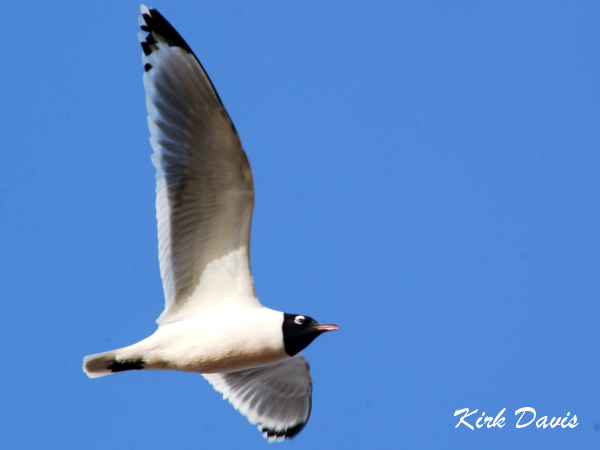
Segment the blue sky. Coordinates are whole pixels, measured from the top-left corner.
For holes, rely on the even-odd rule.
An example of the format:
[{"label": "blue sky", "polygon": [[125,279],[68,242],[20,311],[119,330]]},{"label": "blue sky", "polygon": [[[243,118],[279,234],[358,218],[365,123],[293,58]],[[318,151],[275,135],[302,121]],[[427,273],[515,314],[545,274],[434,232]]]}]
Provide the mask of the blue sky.
[{"label": "blue sky", "polygon": [[[252,240],[252,267],[257,294],[265,306],[338,324],[342,330],[319,338],[304,352],[311,365],[314,386],[312,415],[306,429],[285,448],[397,448],[530,449],[597,448],[600,443],[600,183],[600,5],[594,2],[173,2],[151,3],[175,26],[203,62],[235,124],[253,168],[256,194]],[[264,448],[268,443],[198,375],[175,373],[127,373],[90,381],[81,370],[82,356],[134,343],[152,333],[164,303],[157,258],[154,182],[142,80],[141,50],[136,38],[139,3],[130,1],[13,2],[3,9],[0,84],[3,171],[0,183],[0,278],[3,299],[0,447],[14,449],[131,449]],[[577,415],[579,425],[573,429],[516,428],[515,410],[532,406],[539,417]],[[505,428],[456,429],[455,411],[464,408],[495,416],[505,407]]]}]

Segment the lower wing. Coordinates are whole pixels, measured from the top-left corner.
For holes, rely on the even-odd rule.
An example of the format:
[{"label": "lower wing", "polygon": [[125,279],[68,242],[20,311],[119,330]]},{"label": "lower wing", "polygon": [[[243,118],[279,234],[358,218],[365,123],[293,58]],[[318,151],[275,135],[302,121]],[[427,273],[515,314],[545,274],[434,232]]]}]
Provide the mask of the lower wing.
[{"label": "lower wing", "polygon": [[211,374],[203,374],[210,384],[242,414],[247,417],[250,423],[255,424],[269,442],[289,439],[301,431],[309,419],[311,408],[312,383],[308,364],[301,354],[297,355],[276,364],[234,372]]}]

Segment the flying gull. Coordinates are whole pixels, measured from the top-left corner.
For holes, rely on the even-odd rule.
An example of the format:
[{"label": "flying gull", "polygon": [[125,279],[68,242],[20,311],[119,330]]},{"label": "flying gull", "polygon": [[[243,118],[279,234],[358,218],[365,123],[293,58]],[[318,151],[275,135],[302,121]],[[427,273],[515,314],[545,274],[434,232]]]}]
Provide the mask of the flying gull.
[{"label": "flying gull", "polygon": [[159,259],[165,297],[165,309],[157,320],[158,328],[150,337],[130,346],[84,357],[83,371],[91,378],[132,370],[170,370],[199,373],[271,441],[281,441],[295,436],[305,426],[311,411],[312,383],[308,364],[300,352],[322,333],[339,329],[336,325],[319,323],[309,316],[284,313],[263,307],[255,295],[249,260],[249,244],[254,195],[252,171],[236,130],[213,85],[194,53],[170,23],[157,10],[141,5],[139,40],[143,50],[144,82],[153,163],[156,169],[156,213],[158,225]]}]

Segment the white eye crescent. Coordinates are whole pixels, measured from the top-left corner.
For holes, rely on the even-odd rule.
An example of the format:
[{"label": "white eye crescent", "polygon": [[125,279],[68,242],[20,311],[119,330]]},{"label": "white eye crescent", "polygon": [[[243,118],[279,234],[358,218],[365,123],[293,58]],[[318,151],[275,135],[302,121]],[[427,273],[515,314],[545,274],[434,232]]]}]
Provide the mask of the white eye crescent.
[{"label": "white eye crescent", "polygon": [[295,317],[294,321],[295,323],[300,325],[304,323],[305,321],[305,317],[301,315],[299,315]]}]

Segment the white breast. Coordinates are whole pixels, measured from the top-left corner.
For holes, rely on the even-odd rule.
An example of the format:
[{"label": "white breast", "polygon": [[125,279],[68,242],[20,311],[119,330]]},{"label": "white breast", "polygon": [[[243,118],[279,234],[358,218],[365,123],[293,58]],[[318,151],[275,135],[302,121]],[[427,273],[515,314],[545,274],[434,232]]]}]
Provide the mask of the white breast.
[{"label": "white breast", "polygon": [[279,362],[289,357],[284,349],[282,329],[283,313],[266,308],[235,309],[217,308],[183,321],[162,326],[150,337],[132,346],[119,350],[116,356],[118,360],[143,359],[145,368],[159,370],[172,370],[201,373],[213,373],[234,371]]}]

